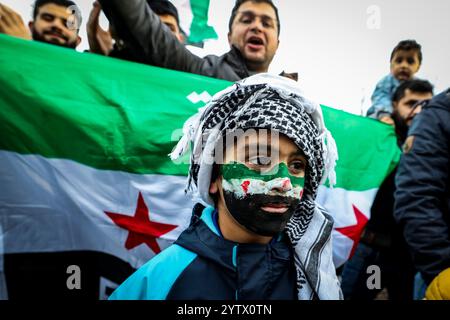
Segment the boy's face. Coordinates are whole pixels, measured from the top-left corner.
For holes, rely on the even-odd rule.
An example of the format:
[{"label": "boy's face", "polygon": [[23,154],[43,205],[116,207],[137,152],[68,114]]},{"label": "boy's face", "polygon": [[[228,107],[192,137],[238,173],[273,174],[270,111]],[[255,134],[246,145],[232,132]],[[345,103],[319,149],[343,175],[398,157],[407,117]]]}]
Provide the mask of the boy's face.
[{"label": "boy's face", "polygon": [[220,177],[213,182],[210,189],[213,193],[218,192],[218,199],[219,214],[221,207],[226,209],[227,213],[231,215],[237,223],[252,233],[267,237],[276,235],[283,230],[302,198],[307,161],[300,149],[288,138],[284,135],[272,134],[263,129],[247,131],[237,139],[237,143],[227,147],[224,158],[224,163],[220,166]]},{"label": "boy's face", "polygon": [[391,73],[397,80],[401,81],[410,80],[419,69],[420,65],[418,54],[417,50],[399,50],[395,52],[391,61]]}]

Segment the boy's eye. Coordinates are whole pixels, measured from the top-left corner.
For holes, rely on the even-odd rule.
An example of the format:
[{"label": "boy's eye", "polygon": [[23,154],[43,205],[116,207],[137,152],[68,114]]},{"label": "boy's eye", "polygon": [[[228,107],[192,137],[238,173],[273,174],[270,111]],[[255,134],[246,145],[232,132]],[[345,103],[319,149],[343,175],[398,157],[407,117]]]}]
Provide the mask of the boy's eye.
[{"label": "boy's eye", "polygon": [[300,160],[295,160],[297,161],[294,161],[289,164],[289,170],[293,175],[297,175],[304,174],[305,170],[306,170],[306,166],[305,162]]},{"label": "boy's eye", "polygon": [[414,58],[408,58],[407,60],[408,64],[412,65],[412,63],[413,65],[415,61]]},{"label": "boy's eye", "polygon": [[401,62],[402,64],[403,58],[397,58],[396,61],[396,63],[400,64]]},{"label": "boy's eye", "polygon": [[249,163],[253,165],[262,166],[267,166],[271,164],[271,158],[266,156],[256,156],[254,157],[250,157],[248,160]]}]

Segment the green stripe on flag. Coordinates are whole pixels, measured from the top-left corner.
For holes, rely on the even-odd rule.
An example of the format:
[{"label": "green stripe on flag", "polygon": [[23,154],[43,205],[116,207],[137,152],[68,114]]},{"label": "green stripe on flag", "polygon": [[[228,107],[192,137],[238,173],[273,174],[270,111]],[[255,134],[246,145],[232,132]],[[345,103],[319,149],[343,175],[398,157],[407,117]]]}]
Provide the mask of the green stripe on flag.
[{"label": "green stripe on flag", "polygon": [[376,120],[355,115],[339,110],[323,107],[325,123],[335,139],[337,144],[339,155],[339,160],[336,168],[337,180],[337,187],[355,191],[362,191],[379,187],[385,178],[396,166],[400,158],[400,150],[397,146],[396,137],[393,127],[382,123]]},{"label": "green stripe on flag", "polygon": [[[193,103],[186,97],[194,92],[200,96],[205,90],[211,95],[229,85],[226,81],[107,58],[87,53],[81,53],[55,46],[12,38],[4,35],[0,36],[0,149],[26,154],[38,154],[48,158],[58,158],[69,159],[99,169],[118,170],[133,173],[148,173],[174,175],[187,175],[187,164],[177,165],[171,162],[168,156],[179,136],[173,137],[175,130],[182,128],[184,121],[201,107],[204,103]],[[337,187],[359,191],[377,188],[398,161],[400,154],[393,129],[374,120],[353,115],[327,107],[323,107],[326,124],[336,139],[340,157],[337,169]]]},{"label": "green stripe on flag", "polygon": [[155,173],[179,175],[187,174],[187,165],[174,165],[167,156],[175,144],[171,137],[175,129],[181,128],[185,120],[204,104],[190,102],[186,97],[193,92],[201,94],[204,90],[212,94],[228,86],[228,82],[200,76],[127,62],[86,53],[81,53],[51,45],[17,39],[0,34],[0,63],[2,71],[0,77],[0,149],[26,154],[38,154],[50,158],[67,158],[100,169],[119,170],[136,173]]}]

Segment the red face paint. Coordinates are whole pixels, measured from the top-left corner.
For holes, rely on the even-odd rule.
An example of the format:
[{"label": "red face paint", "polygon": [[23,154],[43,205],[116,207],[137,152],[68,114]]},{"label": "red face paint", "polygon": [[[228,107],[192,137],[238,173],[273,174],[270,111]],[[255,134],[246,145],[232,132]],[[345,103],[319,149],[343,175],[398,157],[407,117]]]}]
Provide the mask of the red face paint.
[{"label": "red face paint", "polygon": [[292,189],[292,187],[291,183],[289,179],[286,179],[283,183],[283,189]]},{"label": "red face paint", "polygon": [[250,181],[246,180],[241,184],[241,186],[245,194],[249,193],[248,192],[248,187],[250,183]]}]

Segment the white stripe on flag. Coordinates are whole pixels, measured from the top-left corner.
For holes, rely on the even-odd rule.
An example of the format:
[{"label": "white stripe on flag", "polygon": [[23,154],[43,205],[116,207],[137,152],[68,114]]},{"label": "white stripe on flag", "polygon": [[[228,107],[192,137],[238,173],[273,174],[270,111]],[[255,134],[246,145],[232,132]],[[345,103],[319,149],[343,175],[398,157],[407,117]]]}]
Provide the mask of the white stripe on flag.
[{"label": "white stripe on flag", "polygon": [[0,233],[0,238],[4,238],[4,248],[7,253],[69,251],[76,250],[94,250],[108,253],[127,261],[135,268],[144,263],[154,255],[147,245],[142,244],[130,250],[126,249],[124,245],[129,232],[113,223],[104,211],[133,216],[137,205],[138,195],[140,191],[150,212],[150,220],[179,226],[156,240],[162,250],[170,245],[189,224],[193,202],[184,192],[186,177],[147,174],[143,175],[107,170],[98,170],[70,160],[50,159],[35,155],[23,155],[12,152],[0,151],[0,185],[7,186],[0,194],[0,218],[4,227],[4,233]]},{"label": "white stripe on flag", "polygon": [[[103,211],[108,211],[133,216],[136,208],[138,195],[140,191],[149,209],[151,221],[171,224],[179,226],[156,240],[162,250],[172,243],[187,226],[190,220],[193,201],[184,192],[186,177],[165,175],[141,175],[109,170],[97,170],[70,160],[50,159],[34,155],[22,155],[12,152],[0,151],[0,185],[7,186],[0,194],[0,218],[4,232],[0,232],[0,239],[3,239],[4,250],[9,253],[65,251],[76,250],[95,250],[109,253],[129,262],[135,269],[155,255],[144,243],[128,251],[124,245],[129,232],[115,225]],[[317,200],[333,217],[335,222],[334,227],[347,227],[356,224],[356,218],[352,205],[356,206],[368,219],[370,215],[370,208],[377,191],[373,189],[365,191],[350,191],[339,188],[330,189],[320,186]],[[354,242],[339,232],[333,231],[333,254],[336,268],[347,260]]]},{"label": "white stripe on flag", "polygon": [[[326,209],[331,214],[334,219],[334,228],[348,227],[357,224],[356,217],[353,206],[355,206],[368,220],[370,217],[370,210],[374,199],[379,188],[370,189],[365,191],[353,191],[340,188],[335,188],[331,189],[320,185],[316,201]],[[336,268],[339,267],[348,260],[354,241],[345,236],[341,233],[333,230],[332,236],[333,252],[333,258]]]},{"label": "white stripe on flag", "polygon": [[180,26],[185,33],[186,33],[188,37],[190,33],[190,28],[192,23],[193,17],[193,15],[191,7],[190,0],[171,0],[171,2],[175,5],[177,9],[179,14]]}]

